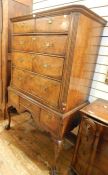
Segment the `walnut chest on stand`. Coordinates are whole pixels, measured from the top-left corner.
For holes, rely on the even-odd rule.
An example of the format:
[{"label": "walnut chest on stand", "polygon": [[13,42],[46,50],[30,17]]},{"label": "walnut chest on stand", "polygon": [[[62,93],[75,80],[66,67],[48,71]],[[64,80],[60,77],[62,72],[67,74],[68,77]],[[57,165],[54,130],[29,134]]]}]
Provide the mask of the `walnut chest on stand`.
[{"label": "walnut chest on stand", "polygon": [[[63,139],[68,132],[72,129],[74,121],[73,120],[78,117],[79,113],[77,111],[83,107],[88,103],[88,97],[93,75],[100,42],[100,37],[106,22],[100,17],[83,6],[74,5],[46,11],[30,15],[12,19],[12,52],[11,83],[8,89],[8,107],[9,117],[12,107],[16,108],[18,112],[23,112],[26,110],[30,112],[39,127],[50,133],[56,145],[57,150],[55,158],[55,165],[59,156],[58,155],[62,145]],[[10,116],[8,128],[10,128]]]}]

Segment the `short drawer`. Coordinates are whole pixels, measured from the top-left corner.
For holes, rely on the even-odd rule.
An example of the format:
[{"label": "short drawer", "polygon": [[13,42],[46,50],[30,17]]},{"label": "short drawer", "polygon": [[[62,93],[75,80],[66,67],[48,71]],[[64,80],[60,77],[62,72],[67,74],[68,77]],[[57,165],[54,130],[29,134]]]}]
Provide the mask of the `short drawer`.
[{"label": "short drawer", "polygon": [[24,106],[28,111],[31,111],[31,113],[34,113],[36,117],[40,118],[39,117],[40,113],[40,108],[36,105],[29,101],[21,97],[20,98],[20,105]]},{"label": "short drawer", "polygon": [[25,53],[17,52],[13,52],[12,55],[12,65],[18,67],[19,68],[28,69],[26,70],[31,70],[32,72],[32,59],[34,58],[34,54]]},{"label": "short drawer", "polygon": [[28,33],[35,32],[35,20],[33,19],[29,20],[27,20],[18,22],[14,22],[13,25],[13,33]]},{"label": "short drawer", "polygon": [[65,55],[67,46],[67,35],[46,35],[42,36],[37,36],[36,38],[37,42],[37,46],[36,51],[42,53],[46,53],[60,55]]},{"label": "short drawer", "polygon": [[64,59],[63,58],[55,57],[48,56],[42,55],[36,55],[34,59],[33,60],[33,72],[37,72],[37,73],[49,76],[54,78],[61,79],[62,76],[63,66]]},{"label": "short drawer", "polygon": [[16,106],[14,107],[19,107],[19,96],[12,91],[10,89],[8,92],[8,104],[11,105]]},{"label": "short drawer", "polygon": [[67,32],[69,27],[70,15],[63,15],[59,16],[51,16],[53,17],[49,16],[51,17],[38,18],[36,21],[36,31],[39,32]]},{"label": "short drawer", "polygon": [[59,126],[60,124],[58,119],[57,116],[52,113],[49,112],[45,110],[41,110],[40,117],[40,124],[43,125],[43,126],[46,130],[51,131],[55,134],[55,133],[60,134],[58,133],[59,131]]},{"label": "short drawer", "polygon": [[28,51],[29,52],[36,51],[36,37],[32,36],[13,36],[12,41],[12,49],[22,51]]}]

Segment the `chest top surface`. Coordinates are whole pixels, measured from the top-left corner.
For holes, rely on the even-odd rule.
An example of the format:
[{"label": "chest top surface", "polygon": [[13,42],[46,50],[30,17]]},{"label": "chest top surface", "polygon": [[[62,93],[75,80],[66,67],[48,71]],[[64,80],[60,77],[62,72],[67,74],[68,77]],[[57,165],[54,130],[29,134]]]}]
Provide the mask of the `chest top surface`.
[{"label": "chest top surface", "polygon": [[83,108],[83,109],[80,110],[81,112],[88,115],[94,119],[98,120],[99,122],[103,122],[108,125],[108,101],[101,99],[97,99],[97,100]]}]

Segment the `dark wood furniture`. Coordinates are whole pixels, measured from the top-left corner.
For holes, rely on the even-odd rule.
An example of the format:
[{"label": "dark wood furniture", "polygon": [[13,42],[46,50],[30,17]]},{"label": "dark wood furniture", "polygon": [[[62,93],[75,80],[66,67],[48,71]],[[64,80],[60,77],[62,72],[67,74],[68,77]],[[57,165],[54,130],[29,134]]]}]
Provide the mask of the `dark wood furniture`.
[{"label": "dark wood furniture", "polygon": [[99,99],[94,102],[81,109],[82,118],[82,122],[81,122],[78,136],[77,141],[76,148],[74,154],[73,161],[72,165],[74,169],[77,173],[79,175],[107,175],[108,173],[108,101],[102,100],[103,99]]},{"label": "dark wood furniture", "polygon": [[[12,35],[12,55],[11,84],[8,90],[8,111],[10,116],[10,111],[14,106],[18,112],[24,112],[25,110],[29,111],[40,128],[44,128],[46,131],[50,132],[55,143],[56,143],[57,152],[58,154],[62,146],[64,136],[72,129],[74,121],[78,117],[79,113],[77,111],[83,107],[88,103],[88,97],[92,80],[94,70],[99,46],[100,42],[100,36],[104,26],[106,22],[100,17],[83,6],[74,5],[53,10],[46,11],[39,13],[31,15],[20,17],[12,19],[13,24],[12,27],[13,32]],[[57,161],[58,155],[57,153],[54,160]],[[10,117],[9,118],[9,123],[8,128],[10,128]],[[99,36],[94,38],[95,35]]]},{"label": "dark wood furniture", "polygon": [[18,16],[25,15],[31,12],[32,0],[31,0],[31,4],[28,0],[26,4],[26,0],[24,2],[24,4],[23,5],[23,0],[20,2],[17,0],[0,0],[0,105],[1,115],[5,117],[6,115],[5,111],[6,111],[7,93],[7,85],[9,85],[10,77],[10,59],[7,58],[11,58],[10,54],[11,50],[10,45],[11,47],[11,25],[10,18]]}]

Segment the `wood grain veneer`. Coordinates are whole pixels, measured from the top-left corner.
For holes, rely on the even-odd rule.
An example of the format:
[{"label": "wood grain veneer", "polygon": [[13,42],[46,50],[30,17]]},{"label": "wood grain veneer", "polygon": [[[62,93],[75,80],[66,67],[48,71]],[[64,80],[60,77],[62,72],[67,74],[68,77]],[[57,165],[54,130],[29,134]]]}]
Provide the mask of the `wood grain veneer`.
[{"label": "wood grain veneer", "polygon": [[[13,60],[14,66],[12,66],[12,75],[11,84],[9,88],[9,95],[11,91],[16,94],[19,98],[23,98],[28,101],[39,107],[40,111],[37,118],[37,115],[33,115],[39,126],[51,134],[55,144],[56,145],[55,164],[57,163],[58,155],[62,147],[63,139],[68,132],[73,129],[76,125],[76,119],[78,124],[80,117],[78,110],[82,107],[88,104],[88,97],[95,67],[93,63],[95,63],[97,56],[101,38],[97,36],[97,39],[93,37],[96,32],[100,37],[104,26],[106,22],[100,17],[89,10],[85,7],[77,5],[75,6],[71,6],[60,8],[55,10],[51,10],[26,16],[16,18],[12,19],[13,24],[12,43]],[[14,106],[19,112],[22,105],[19,101],[17,108],[12,101],[8,101],[8,106],[9,118],[10,120],[10,114],[9,110]],[[20,65],[20,52],[23,58],[23,63]],[[99,26],[99,30],[94,31],[94,26]],[[31,109],[25,105],[27,110],[33,113]],[[21,27],[23,22],[23,21],[26,21],[24,25],[27,27]],[[18,23],[18,27],[17,34],[15,27]],[[30,25],[31,21],[35,21],[31,27]],[[90,46],[95,42],[95,47]],[[34,29],[32,28],[34,24],[35,23]],[[95,53],[95,56],[90,56]],[[32,55],[35,55],[33,59]],[[19,61],[15,61],[17,58]],[[32,62],[32,68],[30,67]],[[10,121],[8,127],[10,127]],[[27,60],[26,58],[27,53]]]}]

